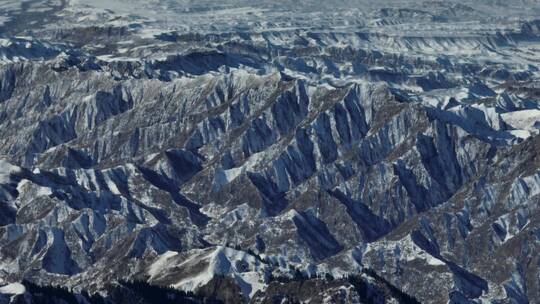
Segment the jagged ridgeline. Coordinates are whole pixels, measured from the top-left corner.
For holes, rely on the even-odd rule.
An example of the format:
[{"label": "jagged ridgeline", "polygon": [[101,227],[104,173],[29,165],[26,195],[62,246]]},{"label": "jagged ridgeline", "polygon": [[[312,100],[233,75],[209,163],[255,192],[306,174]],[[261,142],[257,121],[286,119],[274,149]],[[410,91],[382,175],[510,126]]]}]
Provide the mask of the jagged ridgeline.
[{"label": "jagged ridgeline", "polygon": [[0,303],[491,303],[534,303],[540,296],[540,135],[540,18],[540,4],[535,1],[315,1],[157,1],[4,0],[0,2]]}]

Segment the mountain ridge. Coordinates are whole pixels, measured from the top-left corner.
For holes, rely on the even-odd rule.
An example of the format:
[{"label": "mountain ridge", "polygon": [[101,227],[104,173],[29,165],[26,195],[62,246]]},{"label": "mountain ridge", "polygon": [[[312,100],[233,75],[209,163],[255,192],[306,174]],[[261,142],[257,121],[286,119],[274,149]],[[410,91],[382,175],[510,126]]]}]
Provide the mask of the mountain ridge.
[{"label": "mountain ridge", "polygon": [[108,7],[104,2],[52,1],[31,0],[22,5],[7,0],[2,8],[9,21],[2,21],[0,51],[0,285],[10,293],[25,280],[27,288],[17,300],[6,293],[5,302],[32,303],[31,283],[44,288],[62,286],[70,297],[85,293],[115,296],[108,283],[119,284],[118,294],[148,301],[117,282],[138,282],[150,288],[174,288],[227,302],[269,303],[274,300],[331,303],[406,303],[408,298],[424,303],[528,303],[539,297],[539,208],[539,168],[538,43],[540,24],[534,13],[540,9],[533,1],[527,10],[514,3],[506,6],[492,2],[390,2],[367,4],[344,2],[333,11],[314,6],[302,13],[292,4],[234,2],[227,5],[166,1]]}]

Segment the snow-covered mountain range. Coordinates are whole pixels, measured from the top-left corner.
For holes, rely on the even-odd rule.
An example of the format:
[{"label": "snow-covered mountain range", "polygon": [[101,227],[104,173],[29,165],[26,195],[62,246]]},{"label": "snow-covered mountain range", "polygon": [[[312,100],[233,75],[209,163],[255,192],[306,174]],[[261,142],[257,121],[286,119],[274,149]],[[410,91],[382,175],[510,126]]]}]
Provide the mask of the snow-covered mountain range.
[{"label": "snow-covered mountain range", "polygon": [[0,303],[40,303],[35,286],[63,286],[80,303],[91,303],[92,293],[116,301],[123,296],[147,304],[126,282],[137,282],[189,292],[193,304],[210,300],[232,303],[535,303],[540,297],[540,2],[531,0],[429,1],[302,0],[212,1],[171,0],[135,1],[115,0],[0,0]]}]

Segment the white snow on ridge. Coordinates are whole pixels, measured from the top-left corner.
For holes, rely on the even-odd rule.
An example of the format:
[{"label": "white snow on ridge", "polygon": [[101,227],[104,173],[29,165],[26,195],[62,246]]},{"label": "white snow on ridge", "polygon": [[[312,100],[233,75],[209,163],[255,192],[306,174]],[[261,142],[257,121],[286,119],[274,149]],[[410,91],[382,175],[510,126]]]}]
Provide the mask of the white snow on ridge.
[{"label": "white snow on ridge", "polygon": [[240,167],[236,168],[233,168],[228,170],[224,170],[224,172],[226,183],[229,183],[235,179],[239,176],[244,172],[245,172],[244,167]]},{"label": "white snow on ridge", "polygon": [[[161,278],[165,277],[171,270],[192,272],[190,276],[184,278],[177,282],[172,284],[173,287],[181,290],[192,291],[197,289],[205,285],[217,275],[222,275],[232,277],[238,284],[242,290],[244,295],[251,297],[259,290],[265,289],[266,285],[263,271],[266,266],[251,255],[244,252],[221,246],[209,249],[198,250],[192,250],[188,256],[183,255],[181,256],[176,252],[169,251],[159,256],[148,268],[147,273],[151,276],[151,280],[157,281]],[[199,265],[206,265],[200,269]]]},{"label": "white snow on ridge", "polygon": [[[416,245],[409,234],[408,236],[398,241],[388,241],[384,240],[377,243],[383,243],[377,245],[383,247],[390,252],[397,252],[400,259],[408,262],[416,260],[420,260],[424,261],[427,265],[434,266],[442,266],[446,265],[445,262],[433,256]],[[363,254],[364,256],[377,247],[373,245],[376,243],[368,244]]]},{"label": "white snow on ridge", "polygon": [[167,263],[170,258],[175,256],[178,255],[178,252],[172,251],[168,251],[163,254],[158,257],[158,258],[150,267],[148,274],[153,278],[164,271],[169,265]]},{"label": "white snow on ridge", "polygon": [[518,130],[524,130],[529,131],[538,132],[538,128],[535,126],[537,123],[540,124],[540,110],[536,109],[531,109],[527,110],[523,110],[505,113],[501,114],[503,121],[512,127]]},{"label": "white snow on ridge", "polygon": [[402,257],[407,261],[411,261],[419,259],[420,260],[424,260],[428,265],[435,266],[442,266],[446,264],[439,259],[431,255],[423,250],[414,243],[410,235],[405,238],[405,239],[400,241],[400,248],[402,251]]},{"label": "white snow on ridge", "polygon": [[214,187],[219,187],[226,184],[230,183],[241,175],[248,171],[252,171],[259,164],[264,161],[265,156],[264,153],[255,153],[248,158],[244,164],[238,167],[226,170],[218,169],[215,176],[214,183]]},{"label": "white snow on ridge", "polygon": [[15,166],[11,164],[4,160],[0,159],[0,184],[3,183],[8,183],[10,180],[10,175],[21,171],[20,167]]},{"label": "white snow on ridge", "polygon": [[15,295],[25,294],[26,290],[25,286],[19,283],[13,283],[0,287],[0,294]]}]

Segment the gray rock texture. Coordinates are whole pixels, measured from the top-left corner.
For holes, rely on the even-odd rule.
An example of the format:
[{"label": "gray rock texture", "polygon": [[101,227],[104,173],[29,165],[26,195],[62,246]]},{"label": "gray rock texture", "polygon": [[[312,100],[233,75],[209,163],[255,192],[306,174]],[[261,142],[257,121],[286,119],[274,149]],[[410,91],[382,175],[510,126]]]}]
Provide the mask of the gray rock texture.
[{"label": "gray rock texture", "polygon": [[32,294],[18,295],[11,284],[25,280],[42,285],[65,286],[73,292],[106,293],[117,282],[135,280],[196,292],[228,302],[405,303],[410,296],[423,303],[533,303],[540,298],[540,54],[540,7],[536,1],[383,1],[377,4],[364,1],[151,1],[4,1],[0,1],[0,106],[0,295],[0,302],[32,303]]}]

